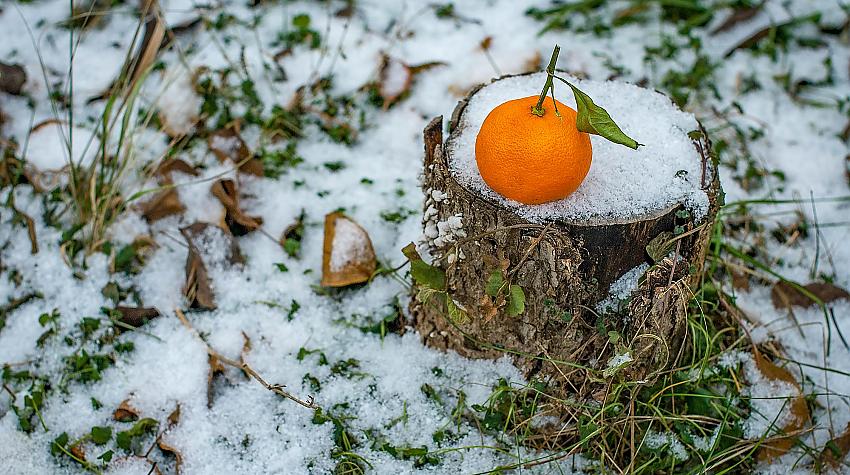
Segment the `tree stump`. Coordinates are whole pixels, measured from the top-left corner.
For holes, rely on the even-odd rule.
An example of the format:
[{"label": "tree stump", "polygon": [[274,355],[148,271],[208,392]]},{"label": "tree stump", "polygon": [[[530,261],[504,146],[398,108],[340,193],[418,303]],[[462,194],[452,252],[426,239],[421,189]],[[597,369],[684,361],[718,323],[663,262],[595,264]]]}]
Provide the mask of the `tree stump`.
[{"label": "tree stump", "polygon": [[[458,104],[451,118],[449,139],[443,142],[442,117],[434,118],[424,130],[425,154],[423,184],[425,237],[419,248],[431,254],[432,263],[446,272],[446,296],[464,312],[448,312],[446,301],[411,299],[412,322],[427,345],[474,358],[497,358],[508,353],[528,379],[543,380],[567,393],[587,395],[600,388],[592,382],[620,376],[633,381],[648,381],[677,359],[687,328],[687,307],[692,287],[699,279],[719,203],[720,187],[716,167],[710,159],[710,145],[702,128],[682,132],[695,148],[695,168],[701,171],[699,191],[706,194],[708,205],[699,216],[690,212],[688,203],[680,202],[624,219],[529,219],[505,203],[462,182],[450,165],[464,133],[472,133],[463,118],[470,100],[486,86],[479,86]],[[612,285],[622,287],[624,280],[636,282],[641,273],[639,282],[621,307],[604,307]],[[524,312],[509,305],[514,284],[524,292]],[[492,274],[501,275],[502,291],[494,291],[501,278]],[[650,137],[635,137],[649,142]]]}]

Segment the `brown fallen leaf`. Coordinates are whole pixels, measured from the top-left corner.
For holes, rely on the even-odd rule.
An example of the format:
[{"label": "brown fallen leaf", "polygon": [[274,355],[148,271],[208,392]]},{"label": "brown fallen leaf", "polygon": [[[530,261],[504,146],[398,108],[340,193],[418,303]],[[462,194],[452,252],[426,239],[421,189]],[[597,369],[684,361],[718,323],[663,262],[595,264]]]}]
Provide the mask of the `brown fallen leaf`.
[{"label": "brown fallen leaf", "polygon": [[169,187],[155,195],[149,200],[139,205],[139,210],[144,218],[149,222],[154,222],[169,216],[182,213],[186,210],[185,206],[180,202],[178,193],[175,187]]},{"label": "brown fallen leaf", "polygon": [[817,473],[822,473],[826,469],[837,471],[842,467],[842,463],[850,452],[850,423],[848,423],[842,434],[829,441],[821,452],[816,460],[816,465]]},{"label": "brown fallen leaf", "polygon": [[[121,316],[118,321],[123,324],[135,328],[139,328],[152,319],[160,317],[161,313],[155,308],[151,307],[138,307],[116,306],[115,309]],[[120,326],[116,326],[116,329],[120,332],[124,329]]]},{"label": "brown fallen leaf", "polygon": [[328,287],[340,287],[368,281],[376,269],[376,258],[372,244],[367,232],[352,219],[339,212],[333,212],[325,216],[321,285]]},{"label": "brown fallen leaf", "polygon": [[262,162],[255,158],[234,125],[226,128],[220,129],[210,134],[207,141],[209,150],[222,162],[230,161],[237,165],[239,171],[256,176],[263,176],[264,174]]},{"label": "brown fallen leaf", "polygon": [[[789,283],[784,281],[780,281],[775,284],[771,290],[771,299],[775,308],[780,309],[785,308],[789,309],[793,306],[802,307],[808,307],[816,304],[816,301],[812,299],[808,296]],[[850,294],[844,289],[829,283],[810,283],[802,286],[807,291],[818,298],[825,303],[829,303],[836,300],[845,299],[850,300]]]},{"label": "brown fallen leaf", "polygon": [[775,381],[781,381],[792,385],[796,390],[797,395],[790,401],[789,406],[790,413],[793,417],[782,429],[782,434],[766,439],[759,450],[757,457],[759,461],[770,461],[788,452],[793,446],[801,432],[810,419],[810,413],[801,389],[797,380],[787,369],[779,367],[759,352],[755,350],[754,357],[757,368],[765,378]]},{"label": "brown fallen leaf", "polygon": [[731,270],[730,272],[732,279],[732,284],[735,289],[748,291],[750,287],[750,283],[748,275],[742,272]]},{"label": "brown fallen leaf", "polygon": [[160,163],[157,167],[154,172],[155,175],[160,177],[165,180],[165,183],[171,183],[171,173],[176,171],[193,176],[198,176],[199,172],[191,165],[181,159],[171,158]]},{"label": "brown fallen leaf", "polygon": [[70,446],[69,450],[72,455],[81,461],[86,462],[86,453],[80,442]]},{"label": "brown fallen leaf", "polygon": [[175,475],[180,475],[183,461],[182,455],[178,449],[162,440],[160,437],[157,441],[157,446],[164,454],[169,455],[174,457],[175,461]]},{"label": "brown fallen leaf", "polygon": [[709,35],[715,35],[722,32],[728,31],[740,23],[748,21],[759,13],[762,9],[764,2],[762,2],[754,6],[735,9],[725,18],[723,22],[711,31]]},{"label": "brown fallen leaf", "polygon": [[171,412],[167,418],[168,426],[169,429],[175,426],[179,423],[181,414],[181,407],[178,402],[175,409]]},{"label": "brown fallen leaf", "polygon": [[129,399],[125,399],[113,413],[113,419],[120,422],[130,422],[135,421],[139,419],[139,414],[137,410],[130,405]]},{"label": "brown fallen leaf", "polygon": [[207,233],[218,234],[217,238],[225,240],[227,249],[224,257],[227,263],[232,265],[244,263],[244,258],[236,242],[230,234],[222,228],[206,223],[197,222],[180,230],[188,244],[188,252],[185,270],[186,278],[183,291],[189,302],[191,308],[195,308],[207,310],[212,310],[216,308],[215,299],[207,269],[201,254],[200,250],[205,248],[203,240],[207,237]]},{"label": "brown fallen leaf", "polygon": [[217,382],[225,373],[225,367],[218,357],[211,353],[208,356],[208,361],[209,369],[208,373],[207,392],[208,408],[212,408],[214,401],[215,386]]},{"label": "brown fallen leaf", "polygon": [[14,95],[20,95],[22,91],[23,87],[26,82],[26,72],[22,66],[18,64],[7,64],[0,61],[0,91]]},{"label": "brown fallen leaf", "polygon": [[263,223],[262,217],[254,217],[246,215],[239,207],[239,199],[235,181],[228,179],[220,179],[213,184],[211,188],[211,192],[221,203],[225,210],[224,222],[233,235],[238,236],[242,236],[261,227]]},{"label": "brown fallen leaf", "polygon": [[9,195],[9,205],[13,213],[13,222],[18,221],[24,223],[26,227],[31,246],[31,254],[37,254],[39,250],[36,232],[36,228],[35,223],[32,217],[16,208],[14,201],[14,195]]},{"label": "brown fallen leaf", "polygon": [[382,54],[379,69],[379,77],[376,85],[378,93],[383,102],[382,108],[386,110],[394,104],[401,100],[410,90],[416,75],[435,67],[445,65],[443,62],[428,62],[415,65],[409,65],[398,59],[390,56],[386,54]]}]

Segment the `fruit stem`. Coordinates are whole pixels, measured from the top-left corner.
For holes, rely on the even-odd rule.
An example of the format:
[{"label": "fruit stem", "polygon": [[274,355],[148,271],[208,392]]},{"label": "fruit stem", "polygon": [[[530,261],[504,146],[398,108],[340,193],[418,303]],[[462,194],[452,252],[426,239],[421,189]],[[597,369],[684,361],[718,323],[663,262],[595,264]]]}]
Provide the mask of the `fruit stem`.
[{"label": "fruit stem", "polygon": [[541,117],[545,114],[545,110],[543,107],[543,103],[549,90],[553,88],[553,77],[555,72],[555,68],[560,49],[559,45],[555,45],[553,52],[546,70],[547,74],[547,78],[542,91],[539,97],[539,99],[536,105],[532,106],[531,111],[533,115]]}]

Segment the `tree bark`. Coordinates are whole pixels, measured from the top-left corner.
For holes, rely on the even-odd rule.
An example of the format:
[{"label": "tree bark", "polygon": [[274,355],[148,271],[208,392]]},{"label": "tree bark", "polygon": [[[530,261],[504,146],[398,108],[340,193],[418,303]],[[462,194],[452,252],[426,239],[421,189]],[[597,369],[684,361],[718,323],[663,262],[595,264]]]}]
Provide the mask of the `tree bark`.
[{"label": "tree bark", "polygon": [[[677,217],[684,203],[623,222],[596,224],[555,221],[534,224],[495,202],[465,188],[454,179],[447,164],[453,141],[463,132],[455,127],[473,90],[453,113],[449,140],[443,143],[441,117],[434,118],[424,130],[425,150],[423,189],[425,195],[423,227],[452,228],[452,221],[462,223],[453,236],[424,242],[434,264],[446,272],[446,294],[465,314],[450,316],[445,301],[411,299],[412,322],[427,345],[475,358],[497,358],[508,353],[527,378],[547,381],[568,392],[586,395],[599,389],[592,381],[612,376],[609,361],[616,354],[625,362],[615,374],[635,380],[648,380],[677,360],[687,328],[687,307],[691,287],[698,282],[718,207],[719,181],[704,131],[693,141],[702,159],[702,187],[711,200],[708,213],[699,220]],[[644,263],[650,265],[625,309],[601,316],[594,308],[608,297],[609,286],[630,270]],[[521,286],[525,295],[525,311],[511,317],[510,285]],[[508,291],[487,294],[488,278],[495,272],[502,275]],[[672,251],[655,263],[648,254],[647,248],[665,242]],[[672,234],[678,225],[679,236]]]}]

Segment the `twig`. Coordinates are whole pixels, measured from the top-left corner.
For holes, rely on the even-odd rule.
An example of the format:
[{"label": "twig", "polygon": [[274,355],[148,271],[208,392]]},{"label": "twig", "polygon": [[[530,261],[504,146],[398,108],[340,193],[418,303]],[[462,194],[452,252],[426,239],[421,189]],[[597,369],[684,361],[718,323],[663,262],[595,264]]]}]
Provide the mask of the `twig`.
[{"label": "twig", "polygon": [[241,369],[243,371],[262,385],[267,389],[281,396],[291,400],[308,409],[319,409],[313,396],[308,396],[306,401],[299,398],[286,391],[284,385],[276,384],[270,384],[263,379],[257,372],[246,363],[242,363],[223,356],[212,348],[197,332],[180,309],[175,309],[175,313],[183,325],[198,337],[205,345],[209,355],[230,366]]}]

